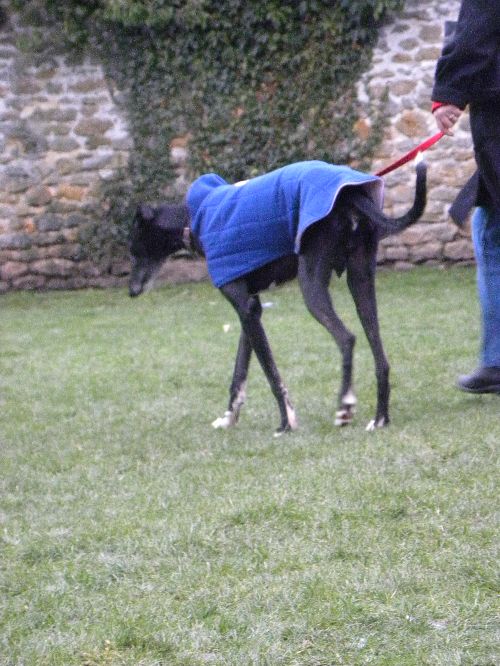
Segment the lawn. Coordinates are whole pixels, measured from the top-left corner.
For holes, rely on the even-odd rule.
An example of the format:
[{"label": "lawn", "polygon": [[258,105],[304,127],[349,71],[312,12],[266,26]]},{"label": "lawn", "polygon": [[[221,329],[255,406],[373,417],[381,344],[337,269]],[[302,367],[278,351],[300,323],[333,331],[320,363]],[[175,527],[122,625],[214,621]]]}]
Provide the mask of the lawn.
[{"label": "lawn", "polygon": [[239,327],[231,309],[208,283],[163,287],[132,301],[123,290],[3,295],[0,302],[0,666],[325,666],[374,664],[388,666],[496,666],[499,662],[497,445],[500,439],[500,396],[469,396],[454,389],[456,375],[475,367],[478,342],[478,318],[473,269],[418,269],[408,273],[381,273],[378,278],[380,319],[392,377],[392,425],[371,434],[364,429],[374,415],[375,385],[372,359],[343,280],[332,287],[337,310],[358,337],[355,355],[355,384],[360,404],[354,426],[342,429],[333,427],[340,358],[329,337],[307,314],[295,285],[266,293],[264,319],[278,363],[298,413],[300,430],[277,439],[272,436],[280,418],[260,369],[252,360],[247,400],[238,427],[231,431],[212,430],[211,421],[224,413]]}]

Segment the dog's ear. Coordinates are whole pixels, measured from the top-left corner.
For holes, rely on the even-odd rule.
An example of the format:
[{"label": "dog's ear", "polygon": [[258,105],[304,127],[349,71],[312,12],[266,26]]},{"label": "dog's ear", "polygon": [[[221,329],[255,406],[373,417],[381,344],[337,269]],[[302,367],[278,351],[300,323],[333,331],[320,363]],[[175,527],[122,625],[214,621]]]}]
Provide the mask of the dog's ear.
[{"label": "dog's ear", "polygon": [[141,219],[146,222],[151,222],[155,216],[155,212],[154,208],[147,204],[138,204],[137,212],[137,216]]}]

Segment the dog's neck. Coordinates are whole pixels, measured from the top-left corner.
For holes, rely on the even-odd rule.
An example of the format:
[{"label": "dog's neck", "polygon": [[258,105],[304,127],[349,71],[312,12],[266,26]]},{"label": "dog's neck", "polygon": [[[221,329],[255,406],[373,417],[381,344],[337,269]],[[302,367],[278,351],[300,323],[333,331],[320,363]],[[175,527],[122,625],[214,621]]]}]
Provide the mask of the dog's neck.
[{"label": "dog's neck", "polygon": [[196,237],[192,232],[190,226],[191,221],[189,209],[186,204],[164,204],[158,208],[158,215],[155,221],[155,226],[169,234],[174,234],[176,245],[175,251],[183,249],[192,254],[203,255],[202,249]]}]

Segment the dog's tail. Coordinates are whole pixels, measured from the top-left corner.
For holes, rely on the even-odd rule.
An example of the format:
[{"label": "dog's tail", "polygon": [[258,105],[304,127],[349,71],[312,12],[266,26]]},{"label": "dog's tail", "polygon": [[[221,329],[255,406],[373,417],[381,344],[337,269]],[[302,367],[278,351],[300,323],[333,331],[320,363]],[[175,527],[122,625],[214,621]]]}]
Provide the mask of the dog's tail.
[{"label": "dog's tail", "polygon": [[354,204],[361,212],[369,217],[377,225],[379,232],[379,238],[383,238],[390,235],[398,233],[418,220],[422,215],[426,206],[427,188],[427,166],[425,161],[420,161],[416,166],[416,187],[413,205],[409,211],[402,216],[397,218],[390,218],[384,215],[382,211],[366,196],[359,196],[355,198]]}]

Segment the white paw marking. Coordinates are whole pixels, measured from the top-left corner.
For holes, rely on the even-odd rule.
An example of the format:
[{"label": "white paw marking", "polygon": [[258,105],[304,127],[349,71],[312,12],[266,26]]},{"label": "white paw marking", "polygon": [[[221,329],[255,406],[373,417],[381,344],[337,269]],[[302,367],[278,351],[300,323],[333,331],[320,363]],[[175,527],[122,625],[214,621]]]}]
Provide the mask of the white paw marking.
[{"label": "white paw marking", "polygon": [[334,421],[335,426],[343,426],[347,425],[351,423],[353,419],[353,410],[348,408],[349,409],[345,409],[337,411],[336,414],[335,423]]},{"label": "white paw marking", "polygon": [[296,414],[294,409],[288,397],[288,392],[285,387],[284,393],[288,422],[291,430],[297,430],[298,424]]},{"label": "white paw marking", "polygon": [[296,414],[293,408],[287,402],[287,414],[288,420],[291,430],[296,430],[298,427],[298,423],[297,419]]},{"label": "white paw marking", "polygon": [[227,411],[223,417],[216,418],[212,423],[212,427],[216,429],[227,429],[235,424],[235,420],[233,412]]},{"label": "white paw marking", "polygon": [[386,424],[385,418],[381,417],[377,422],[374,418],[368,424],[366,428],[366,431],[371,432],[377,429],[384,427]]},{"label": "white paw marking", "polygon": [[350,388],[342,398],[342,405],[347,407],[348,406],[355,406],[357,403],[357,399],[354,393]]}]

